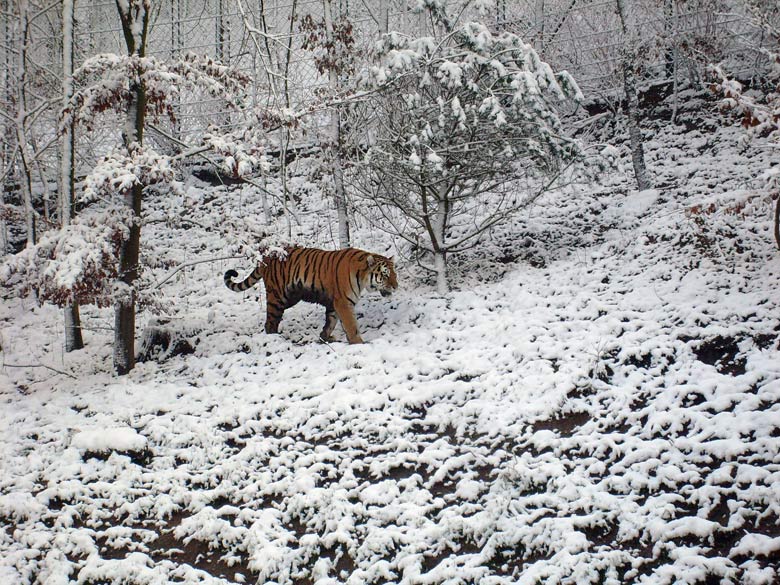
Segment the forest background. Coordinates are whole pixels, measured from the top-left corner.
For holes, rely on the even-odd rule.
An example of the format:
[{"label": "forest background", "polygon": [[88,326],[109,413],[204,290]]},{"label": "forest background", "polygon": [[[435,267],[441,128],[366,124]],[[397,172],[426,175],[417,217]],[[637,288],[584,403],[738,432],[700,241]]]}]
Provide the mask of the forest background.
[{"label": "forest background", "polygon": [[[4,1],[0,13],[0,157],[3,187],[0,214],[0,582],[48,585],[63,583],[424,583],[775,583],[780,577],[780,347],[778,147],[780,116],[778,7],[775,2],[631,0],[439,3],[183,1]],[[225,269],[250,270],[266,248],[289,242],[332,249],[350,244],[396,258],[400,287],[391,298],[366,295],[356,310],[366,345],[317,342],[322,309],[303,303],[286,312],[280,335],[264,335],[262,289],[235,295],[222,286]]]}]

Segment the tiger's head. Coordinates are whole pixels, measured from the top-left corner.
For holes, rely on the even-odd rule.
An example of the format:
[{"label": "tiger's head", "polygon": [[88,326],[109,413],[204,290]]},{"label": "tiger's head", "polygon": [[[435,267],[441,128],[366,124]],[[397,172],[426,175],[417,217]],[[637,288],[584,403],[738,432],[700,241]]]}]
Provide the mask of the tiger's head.
[{"label": "tiger's head", "polygon": [[388,296],[397,289],[397,280],[393,258],[388,258],[377,255],[369,255],[366,259],[368,270],[366,278],[366,287],[370,290],[377,291],[384,297]]}]

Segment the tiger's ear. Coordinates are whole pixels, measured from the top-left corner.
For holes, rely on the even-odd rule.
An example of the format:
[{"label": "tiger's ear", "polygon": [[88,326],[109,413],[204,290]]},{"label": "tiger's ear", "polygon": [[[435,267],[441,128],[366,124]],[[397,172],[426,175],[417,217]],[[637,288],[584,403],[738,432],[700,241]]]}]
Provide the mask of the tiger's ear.
[{"label": "tiger's ear", "polygon": [[373,257],[374,256],[368,255],[366,258],[366,262],[368,267],[372,267],[373,266],[375,261]]}]

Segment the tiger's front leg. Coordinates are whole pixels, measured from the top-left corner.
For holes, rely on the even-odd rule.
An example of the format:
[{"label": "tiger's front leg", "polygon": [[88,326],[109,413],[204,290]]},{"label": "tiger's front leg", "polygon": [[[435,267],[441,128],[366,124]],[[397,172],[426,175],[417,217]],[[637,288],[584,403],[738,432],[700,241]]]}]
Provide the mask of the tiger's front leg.
[{"label": "tiger's front leg", "polygon": [[355,317],[352,303],[347,299],[334,302],[334,308],[337,315],[341,322],[350,344],[360,344],[364,343],[360,335],[356,318]]},{"label": "tiger's front leg", "polygon": [[332,306],[326,306],[325,321],[324,327],[320,334],[321,341],[333,341],[332,333],[338,321],[338,317],[336,312]]}]

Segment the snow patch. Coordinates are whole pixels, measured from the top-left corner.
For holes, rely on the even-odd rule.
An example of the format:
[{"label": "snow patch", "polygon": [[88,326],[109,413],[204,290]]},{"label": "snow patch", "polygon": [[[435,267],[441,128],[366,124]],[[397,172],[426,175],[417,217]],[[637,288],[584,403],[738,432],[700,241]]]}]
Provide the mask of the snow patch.
[{"label": "snow patch", "polygon": [[131,427],[109,427],[92,429],[78,432],[74,435],[71,441],[71,446],[85,451],[103,453],[113,451],[121,453],[143,451],[147,445],[147,439]]}]

